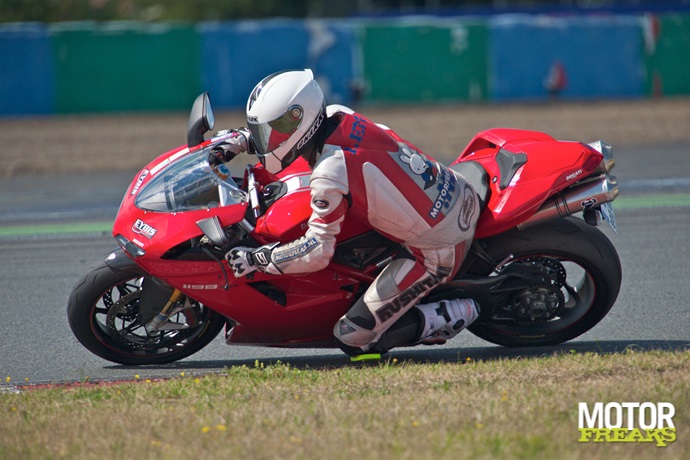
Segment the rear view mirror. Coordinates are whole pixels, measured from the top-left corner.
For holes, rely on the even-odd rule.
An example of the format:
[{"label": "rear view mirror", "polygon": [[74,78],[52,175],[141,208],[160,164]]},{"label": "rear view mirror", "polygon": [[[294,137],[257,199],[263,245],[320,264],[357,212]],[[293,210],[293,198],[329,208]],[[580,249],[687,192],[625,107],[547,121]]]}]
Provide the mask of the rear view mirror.
[{"label": "rear view mirror", "polygon": [[214,128],[214,116],[212,110],[208,92],[204,92],[196,98],[191,110],[188,127],[187,139],[188,147],[191,148],[201,144],[204,140],[204,134]]},{"label": "rear view mirror", "polygon": [[225,248],[230,244],[230,240],[222,228],[219,220],[215,215],[214,217],[202,219],[196,222],[197,226],[201,229],[205,236],[216,246],[221,248]]}]

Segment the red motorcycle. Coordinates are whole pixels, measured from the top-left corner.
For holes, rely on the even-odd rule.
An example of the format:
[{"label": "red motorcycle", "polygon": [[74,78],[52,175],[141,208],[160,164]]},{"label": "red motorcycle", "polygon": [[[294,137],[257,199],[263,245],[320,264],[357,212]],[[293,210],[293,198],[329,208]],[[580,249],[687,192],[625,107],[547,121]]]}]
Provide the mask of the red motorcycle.
[{"label": "red motorcycle", "polygon": [[[203,135],[214,127],[209,97],[205,92],[193,104],[188,131],[188,144],[161,155],[138,173],[124,196],[112,232],[120,247],[80,278],[70,295],[67,315],[73,333],[88,350],[105,359],[122,364],[137,365],[165,363],[185,358],[209,344],[225,326],[226,343],[281,347],[337,347],[332,334],[333,325],[363,293],[384,266],[405,249],[355,219],[345,220],[333,260],[326,269],[311,274],[275,276],[255,272],[253,277],[235,278],[223,256],[233,246],[257,246],[277,241],[288,242],[303,235],[310,214],[309,167],[299,160],[275,177],[258,165],[248,166],[242,177],[233,177],[226,165],[211,166],[208,153],[231,135],[225,131],[206,141]],[[615,229],[615,219],[611,204],[618,194],[617,179],[609,174],[614,165],[611,146],[601,141],[590,144],[560,141],[540,132],[510,129],[490,129],[477,134],[451,166],[465,177],[478,193],[482,210],[471,249],[456,277],[428,294],[423,303],[449,298],[474,298],[481,306],[481,315],[468,330],[483,339],[504,346],[554,345],[574,338],[593,328],[610,310],[618,295],[622,277],[619,257],[611,241],[596,227],[604,219]]]}]

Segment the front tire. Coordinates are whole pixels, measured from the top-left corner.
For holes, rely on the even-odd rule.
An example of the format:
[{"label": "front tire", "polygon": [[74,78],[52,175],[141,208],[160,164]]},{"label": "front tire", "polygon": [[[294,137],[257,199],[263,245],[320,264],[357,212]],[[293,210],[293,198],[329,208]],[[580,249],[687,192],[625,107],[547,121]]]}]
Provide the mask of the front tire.
[{"label": "front tire", "polygon": [[203,348],[216,337],[226,322],[227,318],[188,298],[184,309],[171,318],[171,322],[179,325],[179,329],[162,330],[154,335],[148,334],[144,325],[139,323],[139,308],[144,277],[135,271],[113,269],[103,261],[94,266],[77,282],[70,295],[67,308],[68,320],[72,331],[81,344],[99,357],[119,364],[134,365],[163,364],[179,360],[189,356]]},{"label": "front tire", "polygon": [[[495,237],[482,240],[480,244],[493,260],[500,261],[512,254],[513,258],[504,269],[515,263],[541,263],[552,266],[565,273],[565,282],[562,291],[563,297],[557,292],[553,299],[558,298],[564,304],[553,317],[540,318],[515,314],[520,308],[513,303],[476,322],[468,329],[480,338],[499,345],[515,347],[555,345],[572,339],[588,331],[601,321],[614,305],[620,289],[622,274],[620,261],[615,247],[601,231],[578,218],[570,217],[555,220],[521,231],[515,229]],[[471,266],[468,273],[487,276],[495,269],[487,263],[479,262]],[[530,295],[537,297],[540,293],[531,294],[527,289],[522,297],[530,299]]]}]

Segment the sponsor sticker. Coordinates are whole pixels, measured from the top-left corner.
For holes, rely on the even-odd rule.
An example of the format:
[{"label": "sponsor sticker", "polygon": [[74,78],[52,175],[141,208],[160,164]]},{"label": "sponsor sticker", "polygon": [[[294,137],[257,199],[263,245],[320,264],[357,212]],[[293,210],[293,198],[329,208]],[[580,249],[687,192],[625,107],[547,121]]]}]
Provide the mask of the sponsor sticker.
[{"label": "sponsor sticker", "polygon": [[351,333],[356,332],[355,328],[351,325],[343,320],[341,320],[339,326],[339,333],[342,337],[342,335],[346,335]]},{"label": "sponsor sticker", "polygon": [[317,131],[325,117],[324,114],[320,114],[318,118],[316,119],[314,123],[310,128],[300,140],[295,148],[299,149],[308,143]]},{"label": "sponsor sticker", "polygon": [[132,229],[135,233],[140,234],[148,238],[148,239],[152,239],[155,234],[156,234],[157,230],[153,227],[146,223],[140,219],[136,219],[138,220],[133,224]]},{"label": "sponsor sticker", "polygon": [[272,256],[276,264],[288,260],[301,256],[305,254],[318,245],[317,239],[312,237],[307,240],[303,243],[297,246],[293,247],[289,247],[288,249],[274,252]]},{"label": "sponsor sticker", "polygon": [[315,199],[313,202],[314,206],[315,206],[320,209],[326,209],[329,207],[329,203],[327,200],[319,199]]},{"label": "sponsor sticker", "polygon": [[[418,152],[412,150],[402,143],[398,155],[399,160],[408,166],[409,170],[416,176],[420,176],[424,183],[423,189],[427,190],[435,184],[437,184],[438,176],[443,175],[443,171],[438,171],[434,164],[424,157]],[[439,191],[443,186],[438,185]]]},{"label": "sponsor sticker", "polygon": [[456,191],[456,180],[455,175],[444,170],[441,170],[442,176],[437,184],[438,195],[433,205],[428,214],[433,219],[437,219],[441,213],[449,208]]},{"label": "sponsor sticker", "polygon": [[148,175],[149,174],[149,170],[148,169],[144,169],[139,176],[135,184],[132,189],[131,194],[132,195],[136,195],[136,194],[139,190],[143,182]]},{"label": "sponsor sticker", "polygon": [[255,252],[257,253],[253,253],[253,257],[255,258],[259,265],[265,266],[269,264],[269,262],[266,257],[266,255],[262,252]]},{"label": "sponsor sticker", "polygon": [[366,119],[357,115],[353,115],[354,121],[352,125],[350,134],[349,138],[355,141],[354,149],[357,149],[363,138],[366,132],[367,126]]},{"label": "sponsor sticker", "polygon": [[474,191],[469,184],[465,184],[463,194],[463,203],[458,218],[458,225],[461,231],[466,231],[470,229],[471,224],[475,209],[475,196]]},{"label": "sponsor sticker", "polygon": [[597,204],[597,199],[593,197],[589,197],[580,203],[583,209],[583,210],[587,210],[593,207]]},{"label": "sponsor sticker", "polygon": [[575,179],[580,176],[583,172],[582,168],[566,176],[566,181],[570,181]]},{"label": "sponsor sticker", "polygon": [[392,318],[406,305],[421,296],[439,283],[443,279],[434,275],[432,275],[411,286],[390,302],[377,309],[375,313],[381,323],[384,323]]},{"label": "sponsor sticker", "polygon": [[219,284],[206,284],[208,285],[200,284],[184,284],[182,289],[199,290],[215,290],[219,288]]}]

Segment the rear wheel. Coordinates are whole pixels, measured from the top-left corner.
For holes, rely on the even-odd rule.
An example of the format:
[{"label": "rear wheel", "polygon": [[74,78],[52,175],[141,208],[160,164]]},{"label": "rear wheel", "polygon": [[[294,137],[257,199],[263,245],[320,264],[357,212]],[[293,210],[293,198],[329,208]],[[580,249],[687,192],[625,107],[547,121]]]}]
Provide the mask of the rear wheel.
[{"label": "rear wheel", "polygon": [[[508,346],[538,346],[558,344],[575,338],[589,330],[602,320],[613,306],[621,285],[621,267],[618,255],[613,245],[601,231],[579,219],[571,217],[552,221],[523,231],[514,230],[479,242],[494,261],[500,261],[512,254],[511,262],[502,267],[501,272],[511,270],[519,264],[547,273],[547,282],[507,295],[505,306],[483,316],[469,328],[477,336],[493,343]],[[478,263],[470,268],[470,273],[478,275],[490,275],[494,268],[485,263]]]},{"label": "rear wheel", "polygon": [[121,364],[135,365],[158,364],[176,361],[197,352],[213,340],[224,326],[226,318],[193,300],[183,296],[176,306],[177,313],[157,332],[151,334],[140,321],[139,315],[144,278],[136,272],[127,270],[116,270],[102,262],[92,267],[75,286],[70,296],[67,310],[70,327],[80,343],[93,353],[104,359]]}]

